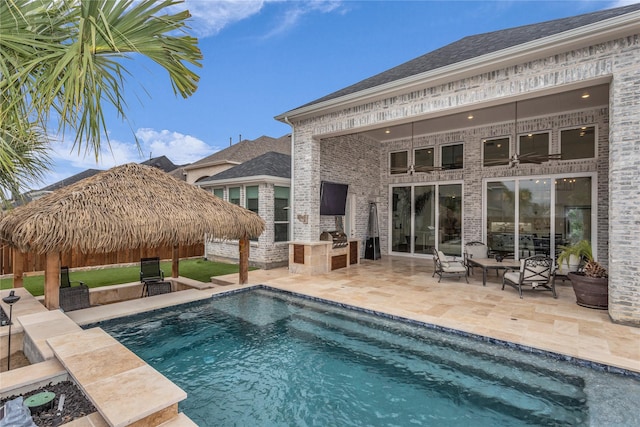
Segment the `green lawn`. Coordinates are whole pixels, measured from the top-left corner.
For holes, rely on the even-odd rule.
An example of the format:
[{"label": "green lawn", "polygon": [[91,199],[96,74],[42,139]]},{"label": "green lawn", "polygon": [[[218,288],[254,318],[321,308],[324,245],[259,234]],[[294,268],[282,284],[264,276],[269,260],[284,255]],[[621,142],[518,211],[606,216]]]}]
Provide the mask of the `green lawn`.
[{"label": "green lawn", "polygon": [[[140,267],[137,265],[129,267],[115,267],[96,270],[80,271],[72,271],[70,275],[71,281],[82,281],[90,288],[139,281],[140,273]],[[210,282],[210,277],[236,273],[238,273],[238,265],[215,262],[199,259],[190,259],[180,261],[179,266],[179,275],[185,277],[204,282]],[[24,277],[24,286],[32,295],[36,296],[43,295],[44,291],[44,275],[36,275],[32,276]],[[0,289],[8,289],[13,287],[13,278],[0,279]],[[171,262],[161,262],[161,268],[167,277],[171,277]]]}]

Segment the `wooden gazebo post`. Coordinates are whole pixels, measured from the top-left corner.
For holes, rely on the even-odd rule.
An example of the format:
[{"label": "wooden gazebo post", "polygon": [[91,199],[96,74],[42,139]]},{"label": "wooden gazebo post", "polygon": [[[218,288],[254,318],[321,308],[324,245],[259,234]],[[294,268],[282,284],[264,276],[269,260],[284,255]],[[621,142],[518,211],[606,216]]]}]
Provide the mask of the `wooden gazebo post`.
[{"label": "wooden gazebo post", "polygon": [[172,254],[172,273],[171,277],[174,278],[178,278],[179,276],[179,246],[180,245],[177,244],[173,245]]},{"label": "wooden gazebo post", "polygon": [[20,288],[24,286],[23,280],[24,268],[24,257],[22,252],[16,248],[12,248],[13,268],[12,266],[13,274],[13,288]]},{"label": "wooden gazebo post", "polygon": [[60,252],[47,252],[46,255],[45,274],[44,293],[45,307],[50,310],[57,309],[59,308],[60,269]]},{"label": "wooden gazebo post", "polygon": [[244,284],[248,283],[248,270],[249,250],[250,246],[248,237],[247,237],[246,232],[239,241],[239,284],[243,285]]}]

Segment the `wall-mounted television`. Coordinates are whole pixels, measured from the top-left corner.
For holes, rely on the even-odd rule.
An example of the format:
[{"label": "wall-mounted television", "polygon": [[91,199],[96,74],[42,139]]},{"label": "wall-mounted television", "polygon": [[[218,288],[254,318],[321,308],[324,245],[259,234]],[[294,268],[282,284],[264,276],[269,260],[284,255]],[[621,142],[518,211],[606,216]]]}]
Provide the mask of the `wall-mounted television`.
[{"label": "wall-mounted television", "polygon": [[329,215],[338,216],[345,215],[347,194],[348,192],[348,184],[344,184],[322,181],[321,183],[320,206],[320,215]]}]

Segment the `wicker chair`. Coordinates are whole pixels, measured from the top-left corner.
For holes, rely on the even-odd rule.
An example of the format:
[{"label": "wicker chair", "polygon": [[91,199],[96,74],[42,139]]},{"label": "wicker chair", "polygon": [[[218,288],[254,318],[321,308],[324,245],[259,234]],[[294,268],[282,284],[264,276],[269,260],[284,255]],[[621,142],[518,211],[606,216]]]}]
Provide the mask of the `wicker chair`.
[{"label": "wicker chair", "polygon": [[169,293],[172,291],[172,283],[168,281],[157,281],[153,282],[147,282],[147,289],[146,296],[151,296]]},{"label": "wicker chair", "polygon": [[536,255],[521,260],[521,265],[519,270],[510,269],[506,269],[503,278],[502,291],[508,285],[518,290],[521,299],[523,298],[522,289],[523,286],[531,286],[532,289],[539,289],[551,291],[554,298],[557,298],[555,287],[555,280],[554,276],[555,264],[552,258],[542,255]]},{"label": "wicker chair", "polygon": [[433,252],[434,266],[434,272],[432,275],[433,278],[436,274],[439,276],[439,283],[443,276],[460,277],[464,277],[468,284],[467,269],[463,261],[454,259],[456,257],[448,257],[441,251],[439,251],[434,248]]},{"label": "wicker chair", "polygon": [[76,286],[71,286],[61,287],[59,290],[59,304],[61,309],[66,312],[90,307],[90,303],[89,288],[83,283]]}]

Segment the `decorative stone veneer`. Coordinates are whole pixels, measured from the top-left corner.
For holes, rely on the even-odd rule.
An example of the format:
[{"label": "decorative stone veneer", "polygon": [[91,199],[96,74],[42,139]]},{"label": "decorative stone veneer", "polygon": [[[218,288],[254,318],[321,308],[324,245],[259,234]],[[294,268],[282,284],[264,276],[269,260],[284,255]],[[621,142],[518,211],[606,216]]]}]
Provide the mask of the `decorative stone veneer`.
[{"label": "decorative stone veneer", "polygon": [[[323,136],[340,133],[354,134],[363,131],[420,119],[427,115],[455,112],[494,102],[513,102],[515,98],[535,97],[546,93],[611,82],[609,113],[611,132],[607,135],[607,110],[576,115],[572,113],[539,119],[553,121],[552,127],[560,127],[582,121],[598,123],[599,134],[598,160],[568,162],[535,168],[535,174],[570,173],[597,171],[598,195],[598,256],[605,265],[610,265],[610,314],[614,321],[640,324],[640,277],[635,273],[637,261],[628,255],[640,253],[640,206],[635,183],[640,169],[639,135],[640,37],[636,34],[595,45],[556,54],[442,84],[416,86],[404,93],[371,97],[362,103],[320,114],[288,119],[294,124],[294,206],[293,241],[317,241],[322,228],[319,213],[319,188],[321,179],[336,180],[331,174],[344,169],[353,170],[355,160],[350,157],[330,157],[338,162],[328,167],[324,162],[331,154],[324,151]],[[461,171],[445,171],[426,178],[394,177],[393,182],[414,182],[416,178],[464,182],[465,208],[466,221],[464,231],[466,240],[480,238],[479,215],[482,199],[477,189],[481,179],[492,172],[479,176],[477,170],[470,169]],[[351,147],[356,138],[348,137],[333,143],[335,148],[359,152],[364,161],[357,166],[367,173],[367,185],[353,185],[353,191],[364,199],[386,199],[390,181],[385,177],[387,165],[386,153],[376,159],[367,152],[375,144],[365,143],[360,150]],[[465,141],[465,161],[478,155],[481,146],[468,143],[467,138],[478,140],[477,130],[468,130],[462,135],[452,132],[438,135],[439,141]],[[495,169],[506,176],[533,174],[533,167],[521,165],[516,171]],[[388,205],[385,200],[379,208],[381,232],[387,227]],[[540,124],[530,120],[521,125],[538,128]],[[382,238],[381,247],[386,250],[388,242]],[[553,132],[553,143],[557,145],[557,132]],[[368,171],[376,169],[378,174],[369,176]],[[364,239],[364,234],[354,237]],[[610,213],[613,221],[608,223]]]}]

